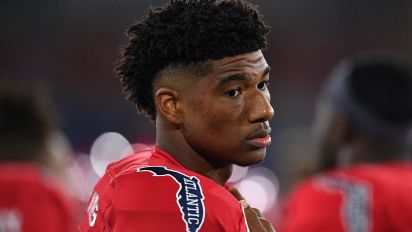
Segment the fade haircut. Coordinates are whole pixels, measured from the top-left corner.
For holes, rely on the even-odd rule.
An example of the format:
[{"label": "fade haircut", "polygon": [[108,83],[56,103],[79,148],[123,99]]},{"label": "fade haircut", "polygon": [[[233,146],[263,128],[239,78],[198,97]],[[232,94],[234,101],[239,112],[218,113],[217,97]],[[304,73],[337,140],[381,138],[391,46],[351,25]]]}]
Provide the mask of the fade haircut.
[{"label": "fade haircut", "polygon": [[209,60],[215,60],[256,51],[266,48],[266,36],[270,28],[264,23],[263,18],[255,6],[245,0],[171,0],[169,4],[161,7],[151,9],[145,19],[136,23],[129,28],[127,32],[129,43],[123,50],[122,58],[117,63],[115,70],[120,78],[126,98],[134,103],[139,111],[144,113],[154,121],[156,117],[156,109],[154,101],[153,86],[154,79],[159,78],[159,72],[168,67],[176,68],[193,67]]}]

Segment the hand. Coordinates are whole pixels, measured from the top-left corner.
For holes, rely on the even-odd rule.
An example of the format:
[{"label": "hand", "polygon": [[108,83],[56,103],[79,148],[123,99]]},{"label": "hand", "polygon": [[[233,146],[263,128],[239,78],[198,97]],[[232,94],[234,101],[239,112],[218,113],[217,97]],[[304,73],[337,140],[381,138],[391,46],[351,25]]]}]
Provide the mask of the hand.
[{"label": "hand", "polygon": [[250,232],[275,232],[274,228],[268,220],[264,219],[262,214],[258,209],[254,208],[251,207],[237,189],[233,187],[227,189],[239,200],[242,205],[245,215],[247,223],[248,229],[249,227]]}]

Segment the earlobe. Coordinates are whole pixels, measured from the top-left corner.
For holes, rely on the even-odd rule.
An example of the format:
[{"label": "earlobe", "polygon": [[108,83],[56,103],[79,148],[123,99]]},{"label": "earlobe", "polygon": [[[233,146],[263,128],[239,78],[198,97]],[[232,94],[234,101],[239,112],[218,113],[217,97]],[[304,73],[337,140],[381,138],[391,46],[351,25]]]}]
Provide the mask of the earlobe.
[{"label": "earlobe", "polygon": [[159,88],[155,94],[155,102],[158,113],[159,114],[168,121],[175,124],[180,124],[181,119],[180,114],[180,94],[175,90],[165,87],[161,87],[163,88]]}]

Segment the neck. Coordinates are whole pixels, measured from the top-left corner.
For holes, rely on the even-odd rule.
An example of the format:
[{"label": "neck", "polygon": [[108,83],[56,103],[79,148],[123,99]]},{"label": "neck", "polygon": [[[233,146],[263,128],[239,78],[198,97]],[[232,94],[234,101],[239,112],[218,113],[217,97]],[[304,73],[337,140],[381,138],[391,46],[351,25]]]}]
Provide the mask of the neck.
[{"label": "neck", "polygon": [[345,151],[340,154],[340,157],[346,157],[346,162],[344,162],[345,158],[341,159],[340,166],[345,166],[360,163],[381,163],[393,161],[403,160],[404,155],[392,148],[383,146],[382,145],[363,140],[357,140]]},{"label": "neck", "polygon": [[165,125],[161,120],[157,120],[156,130],[156,145],[161,149],[170,154],[181,164],[186,168],[209,178],[210,179],[223,186],[228,180],[232,174],[233,166],[232,164],[228,164],[223,166],[217,166],[217,167],[207,160],[200,154],[189,144],[181,133],[180,129]]}]

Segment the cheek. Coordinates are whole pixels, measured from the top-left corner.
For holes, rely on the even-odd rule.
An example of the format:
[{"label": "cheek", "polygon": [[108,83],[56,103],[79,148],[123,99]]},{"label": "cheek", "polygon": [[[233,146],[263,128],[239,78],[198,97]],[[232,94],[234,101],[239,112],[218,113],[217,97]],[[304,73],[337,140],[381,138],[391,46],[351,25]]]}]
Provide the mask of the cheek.
[{"label": "cheek", "polygon": [[203,136],[214,136],[224,131],[227,126],[227,120],[222,113],[223,112],[217,113],[213,106],[206,107],[208,108],[195,109],[191,115],[190,120],[190,126],[197,129],[202,131]]},{"label": "cheek", "polygon": [[240,124],[236,119],[237,118],[236,113],[233,109],[229,109],[228,107],[224,107],[220,104],[216,103],[208,103],[211,101],[205,101],[208,99],[204,100],[194,101],[191,106],[191,110],[188,118],[187,118],[185,127],[189,130],[192,135],[197,134],[201,135],[202,139],[210,141],[219,140],[223,138],[221,137],[226,137],[227,140],[230,140],[235,137],[238,133],[236,132]]}]

